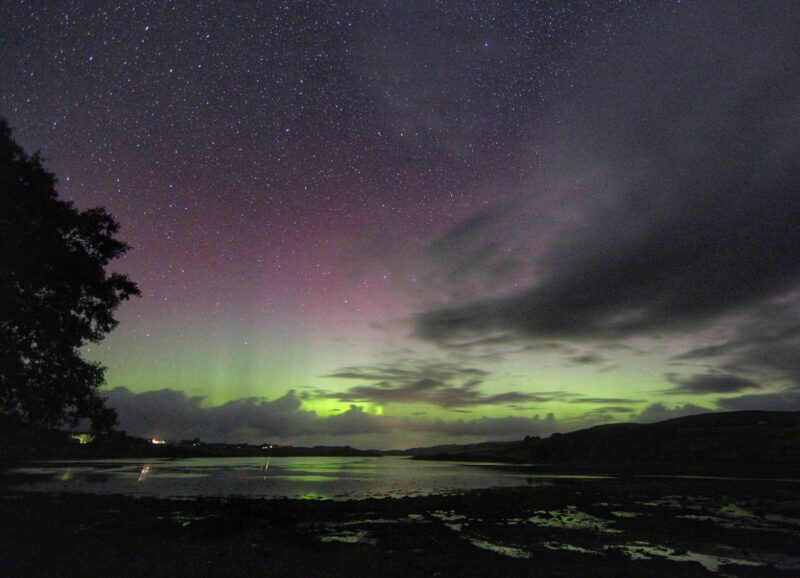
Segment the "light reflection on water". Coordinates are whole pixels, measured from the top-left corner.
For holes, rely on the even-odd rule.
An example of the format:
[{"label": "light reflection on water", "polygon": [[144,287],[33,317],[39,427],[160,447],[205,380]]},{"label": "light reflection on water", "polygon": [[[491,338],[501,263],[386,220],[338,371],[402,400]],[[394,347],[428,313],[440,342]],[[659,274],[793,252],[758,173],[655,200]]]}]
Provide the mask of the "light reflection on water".
[{"label": "light reflection on water", "polygon": [[339,457],[274,457],[265,471],[263,458],[206,458],[137,460],[133,459],[45,462],[15,470],[11,473],[25,477],[16,487],[27,490],[55,492],[79,492],[166,497],[226,496],[233,495],[268,497],[344,499],[416,496],[478,489],[546,484],[548,477],[451,462],[418,461],[400,457],[365,458]]}]

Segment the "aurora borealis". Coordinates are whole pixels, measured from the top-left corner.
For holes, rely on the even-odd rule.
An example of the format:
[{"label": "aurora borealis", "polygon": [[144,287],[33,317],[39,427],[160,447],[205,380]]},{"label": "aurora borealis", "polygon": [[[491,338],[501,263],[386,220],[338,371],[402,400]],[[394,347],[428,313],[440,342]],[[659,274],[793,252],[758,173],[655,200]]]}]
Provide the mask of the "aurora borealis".
[{"label": "aurora borealis", "polygon": [[35,2],[0,0],[0,110],[27,151],[40,150],[59,179],[59,194],[82,208],[105,206],[122,225],[121,237],[135,248],[115,266],[138,283],[144,296],[122,306],[119,328],[85,355],[108,366],[108,400],[118,409],[121,428],[141,436],[350,445],[385,448],[519,438],[614,421],[647,421],[723,409],[800,409],[800,8],[792,2],[273,2]]}]

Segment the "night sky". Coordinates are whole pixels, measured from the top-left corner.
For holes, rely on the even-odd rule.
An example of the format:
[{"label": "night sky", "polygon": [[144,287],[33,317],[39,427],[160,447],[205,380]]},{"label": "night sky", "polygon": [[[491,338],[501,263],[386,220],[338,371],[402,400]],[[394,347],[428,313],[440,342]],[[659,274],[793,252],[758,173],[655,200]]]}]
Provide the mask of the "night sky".
[{"label": "night sky", "polygon": [[58,192],[82,209],[104,205],[122,225],[121,237],[135,248],[114,266],[137,282],[144,296],[122,305],[119,328],[85,355],[108,366],[108,401],[118,409],[121,429],[144,436],[232,441],[344,444],[385,448],[542,435],[613,421],[651,421],[706,411],[745,409],[800,409],[800,5],[795,2],[584,1],[466,2],[36,2],[0,0],[0,110],[27,151],[40,150],[59,179]]}]

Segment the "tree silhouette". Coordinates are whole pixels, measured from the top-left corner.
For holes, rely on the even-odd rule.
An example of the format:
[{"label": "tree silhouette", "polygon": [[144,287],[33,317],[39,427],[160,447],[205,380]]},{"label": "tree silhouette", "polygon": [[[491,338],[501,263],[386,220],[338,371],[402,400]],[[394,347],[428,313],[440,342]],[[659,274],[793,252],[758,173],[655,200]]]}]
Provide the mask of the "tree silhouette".
[{"label": "tree silhouette", "polygon": [[0,412],[17,416],[27,422],[52,427],[68,424],[75,425],[82,419],[89,418],[95,431],[108,430],[116,422],[116,411],[105,406],[98,389],[104,382],[104,366],[81,359],[79,348],[87,343],[99,341],[118,324],[113,315],[120,302],[140,293],[135,284],[123,274],[106,272],[107,263],[127,252],[129,246],[115,238],[119,225],[103,208],[78,211],[72,203],[57,199],[55,176],[44,168],[38,153],[29,156],[14,140],[7,122],[0,117]]}]

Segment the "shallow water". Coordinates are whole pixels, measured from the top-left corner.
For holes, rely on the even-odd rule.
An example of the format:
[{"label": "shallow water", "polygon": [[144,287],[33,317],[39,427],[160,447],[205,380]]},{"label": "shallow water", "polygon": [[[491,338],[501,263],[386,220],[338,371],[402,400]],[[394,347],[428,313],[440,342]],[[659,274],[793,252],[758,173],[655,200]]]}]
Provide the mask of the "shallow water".
[{"label": "shallow water", "polygon": [[478,489],[547,484],[549,476],[498,470],[461,463],[412,460],[400,457],[284,457],[271,459],[266,470],[263,458],[207,458],[138,460],[130,459],[42,462],[13,470],[11,475],[16,477],[15,488],[34,491],[135,495],[173,498],[207,496],[242,496],[279,498],[360,499],[374,497],[399,497],[438,494]]}]

